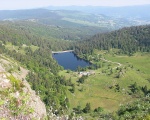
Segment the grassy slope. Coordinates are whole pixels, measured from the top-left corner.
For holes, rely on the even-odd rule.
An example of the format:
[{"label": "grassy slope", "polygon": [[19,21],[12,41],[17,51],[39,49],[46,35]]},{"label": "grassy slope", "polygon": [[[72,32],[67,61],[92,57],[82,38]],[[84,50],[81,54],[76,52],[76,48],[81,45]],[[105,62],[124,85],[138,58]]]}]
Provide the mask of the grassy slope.
[{"label": "grassy slope", "polygon": [[[83,108],[83,106],[84,108],[86,103],[90,102],[91,104],[92,109],[99,107],[103,107],[106,111],[113,111],[118,109],[119,105],[133,100],[136,98],[132,98],[126,93],[129,91],[128,86],[135,83],[136,82],[138,86],[143,86],[147,85],[149,89],[150,87],[150,83],[146,80],[150,78],[150,69],[149,71],[150,65],[150,54],[145,54],[137,53],[133,56],[130,57],[126,56],[119,56],[106,53],[104,56],[107,60],[115,62],[118,62],[122,64],[121,68],[127,67],[124,74],[119,78],[116,78],[117,70],[113,69],[113,73],[112,75],[108,75],[106,71],[106,73],[102,73],[102,70],[110,71],[109,70],[107,65],[111,63],[104,62],[104,67],[103,67],[95,71],[95,75],[92,75],[87,78],[89,79],[86,79],[84,84],[80,84],[80,85],[75,81],[77,81],[79,77],[77,73],[71,72],[72,73],[68,73],[65,71],[61,71],[60,74],[66,76],[66,78],[72,78],[72,82],[76,84],[75,89],[75,93],[73,94],[68,91],[68,96],[70,100],[71,108],[76,107],[79,105]],[[115,92],[115,89],[109,89],[109,86],[112,86],[118,83],[119,84],[121,88],[120,92]],[[114,68],[115,67],[119,65],[111,64],[110,68]],[[102,54],[102,52],[98,50],[97,54]],[[129,65],[133,65],[133,68],[129,67]],[[78,91],[82,89],[84,90],[82,91]]]},{"label": "grassy slope", "polygon": [[12,43],[6,42],[8,43],[4,46],[8,49],[11,50],[15,50],[22,54],[25,54],[25,48],[26,48],[30,47],[33,52],[38,49],[40,48],[38,47],[33,45],[29,46],[25,45],[26,44],[22,45],[19,49],[19,46],[12,45]]}]

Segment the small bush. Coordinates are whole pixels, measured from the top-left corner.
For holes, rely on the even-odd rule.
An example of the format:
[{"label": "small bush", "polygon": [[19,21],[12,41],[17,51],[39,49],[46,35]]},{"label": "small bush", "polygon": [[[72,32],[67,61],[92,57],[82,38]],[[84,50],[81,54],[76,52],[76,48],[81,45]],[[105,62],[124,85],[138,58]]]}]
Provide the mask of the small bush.
[{"label": "small bush", "polygon": [[8,78],[13,86],[13,88],[14,86],[16,90],[21,90],[21,87],[23,87],[23,85],[21,81],[16,79],[14,76],[10,75]]}]

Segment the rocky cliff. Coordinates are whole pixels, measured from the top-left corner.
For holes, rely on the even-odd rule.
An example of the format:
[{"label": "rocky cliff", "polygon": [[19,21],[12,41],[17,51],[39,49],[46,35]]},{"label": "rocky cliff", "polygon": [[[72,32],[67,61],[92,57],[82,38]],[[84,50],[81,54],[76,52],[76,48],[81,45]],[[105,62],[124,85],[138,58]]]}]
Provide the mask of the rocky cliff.
[{"label": "rocky cliff", "polygon": [[19,64],[12,60],[5,57],[1,55],[0,58],[0,119],[5,119],[14,120],[18,119],[19,120],[24,120],[36,119],[36,120],[40,119],[44,119],[46,116],[46,109],[44,103],[41,101],[39,96],[31,89],[29,84],[25,79],[26,76],[28,72],[28,70],[24,69],[25,68],[19,66]]}]

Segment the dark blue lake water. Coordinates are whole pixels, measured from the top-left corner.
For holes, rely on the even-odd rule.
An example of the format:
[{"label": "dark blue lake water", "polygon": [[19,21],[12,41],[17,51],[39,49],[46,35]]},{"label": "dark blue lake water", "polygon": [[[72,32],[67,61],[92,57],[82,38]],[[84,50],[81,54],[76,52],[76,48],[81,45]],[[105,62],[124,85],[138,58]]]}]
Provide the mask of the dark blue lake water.
[{"label": "dark blue lake water", "polygon": [[90,63],[89,62],[82,59],[78,57],[72,52],[66,52],[64,53],[55,53],[53,54],[53,58],[55,58],[59,65],[60,65],[64,67],[64,69],[76,70],[78,66],[83,67],[89,66],[92,64]]}]

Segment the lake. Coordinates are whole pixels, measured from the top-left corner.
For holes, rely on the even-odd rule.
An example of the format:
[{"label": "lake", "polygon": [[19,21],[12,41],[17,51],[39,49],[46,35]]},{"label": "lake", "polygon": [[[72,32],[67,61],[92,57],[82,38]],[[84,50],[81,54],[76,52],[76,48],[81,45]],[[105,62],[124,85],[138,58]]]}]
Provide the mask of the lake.
[{"label": "lake", "polygon": [[90,66],[91,64],[91,63],[82,59],[78,57],[72,52],[65,52],[63,53],[53,53],[53,58],[55,58],[59,65],[63,66],[64,68],[65,69],[76,70],[78,66],[83,67]]}]

